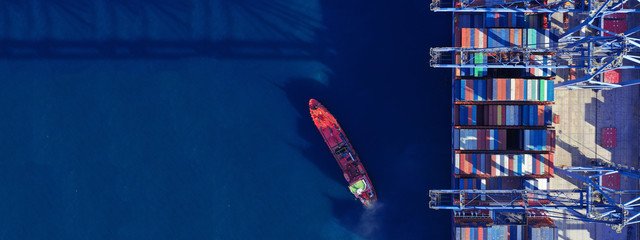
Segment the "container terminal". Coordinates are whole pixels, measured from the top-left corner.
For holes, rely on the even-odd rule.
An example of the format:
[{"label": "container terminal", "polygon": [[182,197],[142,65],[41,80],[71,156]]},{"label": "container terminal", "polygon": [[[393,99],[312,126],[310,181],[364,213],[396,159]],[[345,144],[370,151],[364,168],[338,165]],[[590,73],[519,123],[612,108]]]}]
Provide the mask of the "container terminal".
[{"label": "container terminal", "polygon": [[639,133],[640,111],[640,48],[638,16],[640,6],[636,0],[582,1],[432,0],[431,11],[452,15],[452,45],[431,48],[430,67],[452,69],[452,120],[451,189],[429,190],[429,208],[452,211],[452,239],[639,239],[640,207],[639,187],[640,137]]}]

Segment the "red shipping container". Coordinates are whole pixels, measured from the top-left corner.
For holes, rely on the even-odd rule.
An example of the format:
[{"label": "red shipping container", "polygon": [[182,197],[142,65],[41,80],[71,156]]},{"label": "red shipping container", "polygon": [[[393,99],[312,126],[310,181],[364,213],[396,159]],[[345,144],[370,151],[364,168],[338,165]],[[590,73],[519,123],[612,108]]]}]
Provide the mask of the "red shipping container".
[{"label": "red shipping container", "polygon": [[546,154],[541,156],[542,159],[541,164],[543,164],[544,173],[539,173],[542,175],[548,175],[549,171],[549,163],[548,156],[551,154]]},{"label": "red shipping container", "polygon": [[[606,20],[611,19],[622,20],[626,20],[626,13],[613,13],[615,14],[610,14],[605,16],[604,19]],[[626,3],[625,4],[626,6]]]},{"label": "red shipping container", "polygon": [[[604,19],[603,22],[603,28],[606,30],[616,33],[623,33],[627,31],[627,21],[622,19]],[[603,36],[612,36],[612,35],[605,32]]]},{"label": "red shipping container", "polygon": [[506,79],[498,79],[498,99],[501,100],[506,100]]},{"label": "red shipping container", "polygon": [[553,158],[553,154],[548,154],[548,172],[549,176],[553,176],[554,172],[554,167],[553,169],[554,163]]},{"label": "red shipping container", "polygon": [[466,154],[461,154],[460,159],[460,174],[468,174],[469,170],[468,171],[468,166]]},{"label": "red shipping container", "polygon": [[[509,29],[509,46],[514,46],[515,44],[514,37],[515,39],[515,32],[514,30],[516,29]],[[511,20],[511,18],[509,18],[509,23]],[[511,14],[510,12],[509,14]]]},{"label": "red shipping container", "polygon": [[496,105],[494,106],[495,110],[495,124],[493,125],[500,125],[502,121],[502,117],[503,118],[500,105]]},{"label": "red shipping container", "polygon": [[522,100],[523,95],[522,94],[522,79],[515,79],[515,100]]},{"label": "red shipping container", "polygon": [[465,154],[460,154],[459,159],[460,163],[459,164],[459,175],[466,174]]},{"label": "red shipping container", "polygon": [[496,116],[495,121],[495,125],[501,125],[502,121],[502,118],[504,118],[502,111],[502,107],[501,109],[500,105],[495,105],[495,112]]},{"label": "red shipping container", "polygon": [[534,168],[532,172],[533,175],[539,175],[541,174],[540,167],[540,163],[541,165],[544,161],[544,160],[541,156],[543,155],[539,154],[533,154],[534,165],[533,166]]},{"label": "red shipping container", "polygon": [[480,45],[482,45],[480,41],[481,41],[481,32],[480,34],[481,29],[475,28],[470,30],[473,31],[474,31],[473,36],[473,42],[471,46],[472,47],[481,48],[482,46]]},{"label": "red shipping container", "polygon": [[468,162],[467,154],[461,154],[460,157],[460,166],[461,170],[460,173],[463,174],[469,174],[470,170],[469,166],[471,165]]},{"label": "red shipping container", "polygon": [[485,130],[483,129],[478,129],[477,132],[477,149],[480,150],[485,150],[485,141],[486,143]]},{"label": "red shipping container", "polygon": [[495,116],[494,121],[494,125],[500,125],[502,121],[503,116],[504,117],[502,112],[500,111],[502,110],[500,106],[501,105],[495,105],[494,108],[494,112]]},{"label": "red shipping container", "polygon": [[474,168],[473,162],[473,158],[472,154],[467,154],[466,156],[467,170],[467,174],[472,174],[473,172],[473,166]]},{"label": "red shipping container", "polygon": [[[540,175],[538,176],[546,175],[546,174],[548,171],[546,160],[546,154],[536,154],[537,156],[538,162],[536,166],[535,173],[535,175]],[[543,171],[540,170],[542,169]]]},{"label": "red shipping container", "polygon": [[537,112],[538,114],[538,121],[537,125],[540,126],[544,126],[544,110],[545,106],[543,105],[539,105],[537,106],[538,110]]},{"label": "red shipping container", "polygon": [[608,71],[603,74],[604,82],[609,83],[620,83],[621,70],[617,69],[619,70],[614,70]]},{"label": "red shipping container", "polygon": [[461,37],[461,47],[467,47],[465,48],[471,47],[470,44],[470,33],[471,29],[469,28],[463,28],[459,29],[461,30],[460,39]]},{"label": "red shipping container", "polygon": [[602,128],[602,136],[601,145],[604,147],[616,147],[617,145],[617,128]]},{"label": "red shipping container", "polygon": [[489,118],[488,125],[496,125],[495,122],[495,107],[494,105],[490,105],[488,106],[489,110]]},{"label": "red shipping container", "polygon": [[460,107],[459,105],[455,105],[454,107],[453,118],[454,125],[460,125],[459,120],[459,113]]},{"label": "red shipping container", "polygon": [[467,159],[467,161],[465,161],[465,168],[468,169],[466,173],[464,174],[469,175],[473,175],[473,166],[474,168],[473,159],[473,155],[475,154],[465,154],[465,159]]},{"label": "red shipping container", "polygon": [[490,111],[490,105],[482,105],[483,113],[483,120],[482,125],[490,125],[490,114],[489,109]]},{"label": "red shipping container", "polygon": [[471,235],[470,227],[465,227],[464,230],[464,234],[465,238],[463,239],[470,239],[472,238]]},{"label": "red shipping container", "polygon": [[616,173],[612,174],[605,175],[601,177],[602,185],[602,186],[616,190],[620,190],[620,174]]},{"label": "red shipping container", "polygon": [[473,80],[466,80],[465,83],[465,100],[472,101],[474,100],[473,93],[474,95],[473,86]]},{"label": "red shipping container", "polygon": [[499,146],[499,150],[506,150],[506,142],[507,138],[506,134],[506,130],[501,129],[501,130],[497,131],[499,132],[499,142],[498,140]]}]

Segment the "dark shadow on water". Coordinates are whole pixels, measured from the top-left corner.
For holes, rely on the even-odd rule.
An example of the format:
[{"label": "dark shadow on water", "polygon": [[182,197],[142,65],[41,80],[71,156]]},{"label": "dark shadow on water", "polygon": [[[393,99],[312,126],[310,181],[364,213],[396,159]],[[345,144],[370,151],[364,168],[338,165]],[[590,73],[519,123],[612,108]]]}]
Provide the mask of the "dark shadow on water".
[{"label": "dark shadow on water", "polygon": [[0,58],[16,59],[141,59],[199,57],[210,57],[240,59],[312,59],[324,56],[327,52],[326,44],[319,36],[323,35],[324,28],[320,17],[303,4],[293,4],[286,0],[258,1],[236,0],[203,0],[181,1],[166,0],[152,1],[126,1],[122,0],[104,1],[96,0],[79,2],[70,0],[44,1],[27,1],[7,0],[0,11],[0,29],[4,29],[0,37]]},{"label": "dark shadow on water", "polygon": [[127,41],[123,40],[103,41],[44,40],[40,41],[22,41],[0,40],[0,58],[15,59],[45,59],[49,58],[62,59],[168,59],[194,57],[212,57],[228,59],[247,59],[256,60],[273,59],[306,60],[314,59],[328,54],[325,48],[313,43],[277,41],[254,41],[232,40],[209,41],[203,40],[176,41],[168,40],[145,40]]}]

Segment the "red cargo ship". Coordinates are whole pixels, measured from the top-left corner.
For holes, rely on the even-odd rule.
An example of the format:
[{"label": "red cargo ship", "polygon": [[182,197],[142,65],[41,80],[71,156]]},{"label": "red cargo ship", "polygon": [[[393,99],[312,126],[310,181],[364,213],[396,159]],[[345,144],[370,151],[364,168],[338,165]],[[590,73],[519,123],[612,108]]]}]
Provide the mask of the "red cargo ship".
[{"label": "red cargo ship", "polygon": [[349,184],[349,189],[365,206],[369,207],[377,200],[377,196],[366,171],[358,156],[354,150],[340,126],[332,114],[328,112],[326,108],[315,99],[310,99],[309,103],[310,113],[314,122],[324,139],[341,168],[344,176]]}]

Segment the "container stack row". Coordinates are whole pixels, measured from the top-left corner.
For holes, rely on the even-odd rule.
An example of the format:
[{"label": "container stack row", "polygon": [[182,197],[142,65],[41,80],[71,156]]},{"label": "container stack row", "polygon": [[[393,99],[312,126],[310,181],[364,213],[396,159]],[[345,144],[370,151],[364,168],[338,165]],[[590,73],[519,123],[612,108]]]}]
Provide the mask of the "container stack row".
[{"label": "container stack row", "polygon": [[468,79],[461,79],[454,82],[454,97],[456,102],[467,101],[533,101],[554,102],[554,97],[553,91],[554,89],[554,82],[550,80],[516,79],[514,78],[501,79],[484,79],[480,80]]},{"label": "container stack row", "polygon": [[518,152],[527,153],[527,151],[532,151],[550,153],[555,151],[555,130],[551,129],[464,129],[465,126],[457,126],[461,129],[454,129],[454,149],[458,152],[463,153],[469,151],[486,151],[489,153],[507,153]]},{"label": "container stack row", "polygon": [[477,189],[481,190],[492,189],[515,189],[538,190],[544,190],[548,189],[548,178],[533,178],[511,177],[480,178],[464,178],[456,177],[456,180],[454,184],[454,188],[459,189]]},{"label": "container stack row", "polygon": [[[454,162],[455,168],[454,175],[457,177],[547,177],[553,174],[553,169],[550,165],[553,161],[551,154],[455,154],[455,158]],[[533,186],[539,187],[534,184]]]},{"label": "container stack row", "polygon": [[[549,68],[486,68],[476,67],[474,68],[455,68],[455,78],[523,78],[546,79],[553,78],[556,72]],[[470,57],[473,57],[473,64],[479,64],[490,63],[489,59],[494,60],[494,58],[489,58],[480,53],[469,53]],[[532,55],[531,58],[543,64],[551,64],[547,61],[550,57],[547,55]],[[456,62],[460,63],[459,56],[456,56]]]},{"label": "container stack row", "polygon": [[510,240],[512,239],[516,240],[521,239],[558,239],[556,228],[548,227],[536,227],[517,225],[495,225],[491,226],[459,226],[455,228],[455,239],[506,239]]},{"label": "container stack row", "polygon": [[[559,38],[559,33],[557,29],[549,29],[548,14],[502,13],[459,13],[454,15],[456,23],[454,31],[454,46],[466,48],[488,48],[511,47],[534,48],[547,48],[556,46]],[[549,68],[538,69],[538,68],[498,70],[494,69],[490,70],[480,67],[475,68],[456,68],[456,77],[480,77],[499,76],[501,72],[522,72],[508,75],[513,76],[518,75],[529,78],[546,78],[554,76],[555,72]],[[470,53],[465,62],[477,65],[492,63],[499,58],[481,53]],[[552,63],[549,56],[543,53],[530,56],[533,63],[544,65]],[[461,55],[455,55],[456,63],[462,63]]]},{"label": "container stack row", "polygon": [[[481,190],[502,189],[548,190],[549,177],[553,176],[553,153],[555,149],[555,131],[553,127],[554,80],[555,72],[548,68],[487,68],[475,67],[455,68],[452,87],[454,104],[452,109],[453,139],[453,167],[454,187],[458,189],[476,189]],[[464,48],[547,48],[556,46],[560,35],[558,29],[549,29],[549,14],[501,13],[454,13],[454,46]],[[557,239],[554,222],[541,211],[536,213],[519,213],[519,223],[509,223],[502,220],[510,213],[474,209],[454,212],[455,230],[456,239]],[[476,65],[494,63],[514,54],[499,54],[470,52],[463,56],[459,54],[454,56],[457,63]],[[530,55],[530,64],[551,65],[550,56],[542,52]],[[479,200],[488,200],[488,196],[479,193]]]},{"label": "container stack row", "polygon": [[536,29],[500,28],[482,29],[480,28],[459,28],[460,41],[458,46],[468,48],[482,48],[511,47],[534,48],[556,47],[559,36],[559,31],[554,29]]},{"label": "container stack row", "polygon": [[551,125],[552,121],[552,111],[550,105],[454,105],[454,125],[467,126],[475,126],[479,125],[490,126],[544,126]]},{"label": "container stack row", "polygon": [[[456,16],[457,26],[461,28],[522,28],[545,29],[549,28],[549,14],[537,14],[515,13],[497,13],[491,12],[489,13],[458,13]],[[473,1],[477,3],[477,0]]]}]

